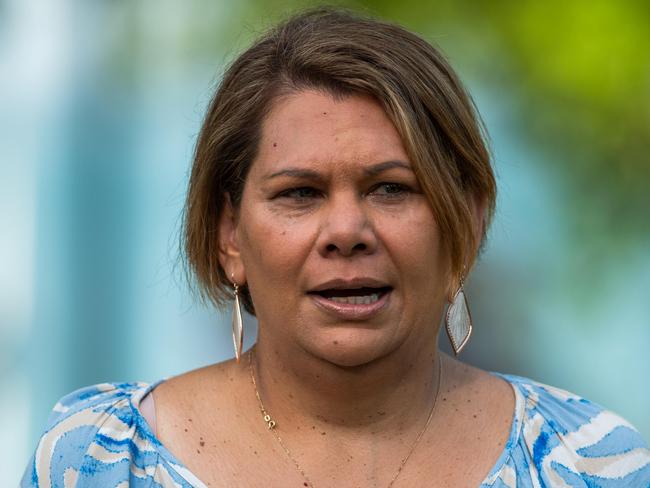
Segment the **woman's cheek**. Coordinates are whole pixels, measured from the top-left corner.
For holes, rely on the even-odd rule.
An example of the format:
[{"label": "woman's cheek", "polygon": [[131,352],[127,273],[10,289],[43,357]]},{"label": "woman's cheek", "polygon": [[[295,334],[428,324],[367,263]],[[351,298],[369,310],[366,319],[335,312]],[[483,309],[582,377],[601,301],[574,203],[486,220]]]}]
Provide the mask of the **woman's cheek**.
[{"label": "woman's cheek", "polygon": [[301,268],[310,251],[314,226],[296,219],[280,221],[270,219],[260,225],[257,235],[256,257],[259,263],[263,263],[265,269],[273,272],[278,279],[283,276],[296,274]]}]

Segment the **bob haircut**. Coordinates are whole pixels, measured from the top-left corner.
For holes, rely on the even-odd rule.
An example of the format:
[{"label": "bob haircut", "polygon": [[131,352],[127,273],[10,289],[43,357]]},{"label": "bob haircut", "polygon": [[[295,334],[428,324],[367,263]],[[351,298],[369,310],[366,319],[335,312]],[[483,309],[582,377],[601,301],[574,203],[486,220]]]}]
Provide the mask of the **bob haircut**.
[{"label": "bob haircut", "polygon": [[[438,50],[416,35],[397,25],[357,15],[341,9],[319,8],[299,13],[268,31],[230,65],[210,104],[197,141],[185,207],[182,240],[189,271],[194,273],[201,296],[222,307],[232,296],[233,286],[219,262],[219,221],[228,197],[236,214],[240,204],[247,174],[256,157],[263,121],[274,101],[286,95],[307,89],[321,90],[338,98],[359,94],[372,96],[383,108],[401,137],[416,176],[431,207],[440,229],[443,249],[449,259],[450,287],[457,286],[471,268],[494,211],[496,186],[480,120],[474,105],[455,73]],[[248,312],[255,313],[247,287],[242,287],[242,300]],[[485,209],[482,223],[478,227],[472,212],[475,204]]]}]

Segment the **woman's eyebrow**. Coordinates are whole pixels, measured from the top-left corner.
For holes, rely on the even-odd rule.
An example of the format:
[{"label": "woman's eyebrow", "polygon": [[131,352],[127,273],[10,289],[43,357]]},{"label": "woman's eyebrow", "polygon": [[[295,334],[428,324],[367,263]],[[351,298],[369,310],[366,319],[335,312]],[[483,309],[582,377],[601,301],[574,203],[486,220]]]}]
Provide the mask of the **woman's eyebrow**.
[{"label": "woman's eyebrow", "polygon": [[[322,175],[318,172],[310,169],[298,168],[292,168],[283,169],[265,176],[263,179],[267,180],[282,176],[287,176],[296,178],[313,179],[322,179]],[[396,168],[400,168],[412,171],[410,165],[404,162],[396,160],[392,160],[375,164],[364,168],[364,173],[368,176],[375,176],[390,169]]]},{"label": "woman's eyebrow", "polygon": [[282,176],[287,176],[297,178],[314,179],[318,179],[323,178],[321,174],[315,171],[307,169],[297,168],[285,168],[285,169],[272,173],[263,177],[264,180],[268,180],[274,178]]},{"label": "woman's eyebrow", "polygon": [[368,167],[364,168],[364,172],[369,176],[375,176],[381,173],[390,169],[396,168],[400,168],[405,169],[412,172],[412,169],[408,163],[397,160],[392,160],[375,164]]}]

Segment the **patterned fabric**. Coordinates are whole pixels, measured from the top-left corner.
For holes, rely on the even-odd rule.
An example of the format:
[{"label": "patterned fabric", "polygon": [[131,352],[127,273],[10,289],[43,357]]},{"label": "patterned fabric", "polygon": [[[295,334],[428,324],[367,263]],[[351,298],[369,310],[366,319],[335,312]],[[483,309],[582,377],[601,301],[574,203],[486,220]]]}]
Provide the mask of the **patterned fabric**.
[{"label": "patterned fabric", "polygon": [[650,488],[650,449],[632,425],[617,415],[587,400],[566,391],[517,376],[498,374],[514,387],[516,399],[515,415],[509,439],[499,459],[480,488],[578,487],[593,488]]},{"label": "patterned fabric", "polygon": [[[615,487],[650,488],[650,450],[638,433],[627,421],[595,404],[568,392],[520,377],[493,373],[511,383],[515,392],[516,406],[509,439],[501,456],[479,488],[595,487],[610,488]],[[22,479],[21,487],[129,487],[202,487],[206,486],[167,450],[154,435],[139,410],[141,399],[159,384],[125,383],[97,385],[79,390],[63,398],[54,408],[45,433],[42,437]]]},{"label": "patterned fabric", "polygon": [[35,453],[26,470],[20,487],[92,487],[113,488],[206,487],[203,483],[181,464],[156,438],[138,408],[140,400],[158,384],[149,386],[142,383],[122,383],[118,384],[101,384],[81,389],[66,396],[56,404],[48,422],[47,430],[40,440]]}]

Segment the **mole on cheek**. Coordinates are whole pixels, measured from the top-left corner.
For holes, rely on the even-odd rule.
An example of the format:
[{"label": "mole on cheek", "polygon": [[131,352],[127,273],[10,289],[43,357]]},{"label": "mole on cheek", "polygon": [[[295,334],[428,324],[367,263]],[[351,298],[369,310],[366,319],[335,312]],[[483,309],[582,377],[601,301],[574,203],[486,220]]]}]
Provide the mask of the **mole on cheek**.
[{"label": "mole on cheek", "polygon": [[273,147],[277,147],[277,143],[275,141],[273,144]]}]

